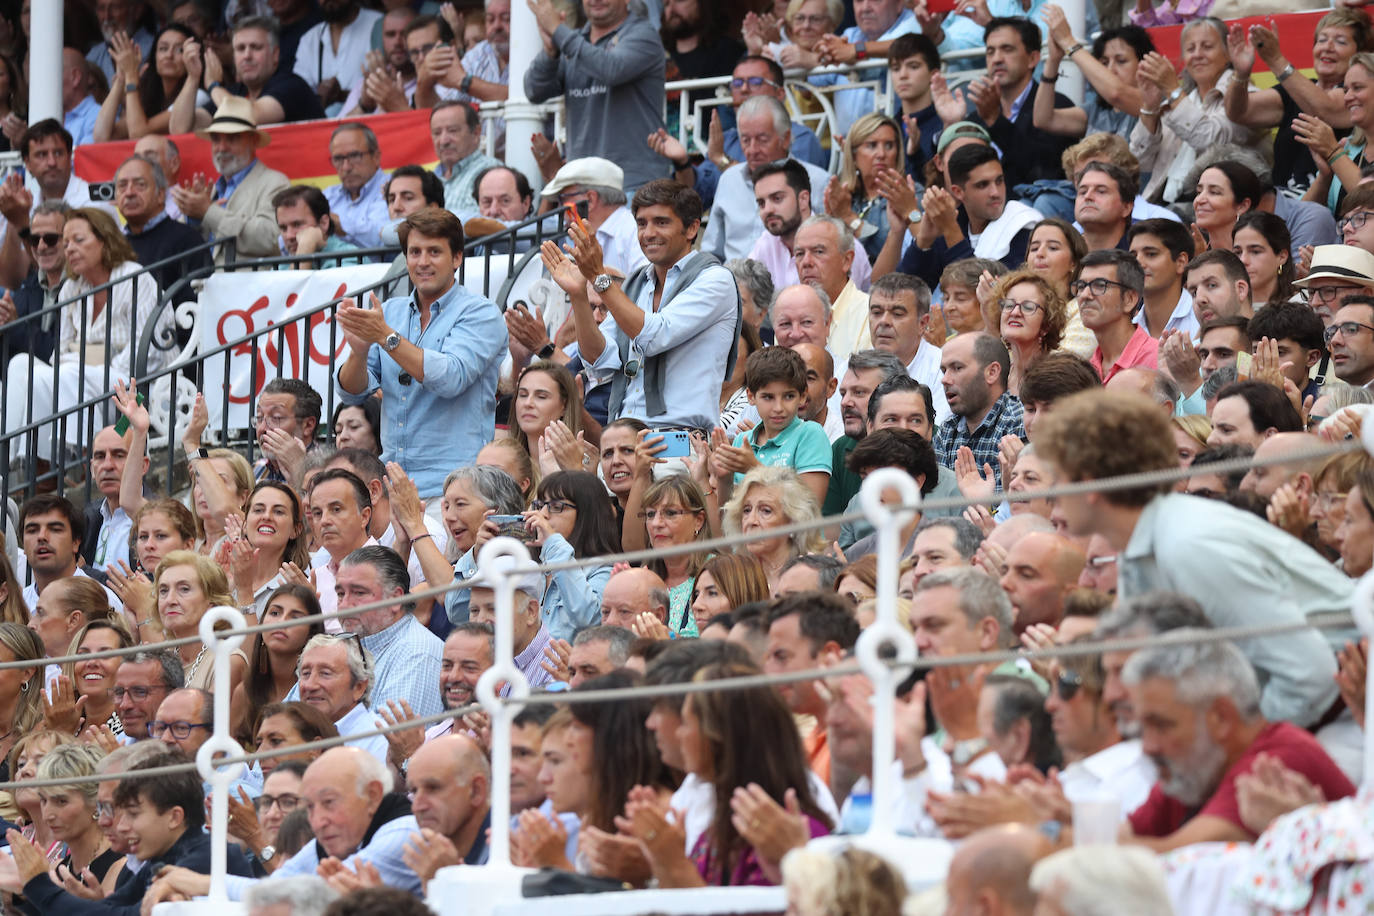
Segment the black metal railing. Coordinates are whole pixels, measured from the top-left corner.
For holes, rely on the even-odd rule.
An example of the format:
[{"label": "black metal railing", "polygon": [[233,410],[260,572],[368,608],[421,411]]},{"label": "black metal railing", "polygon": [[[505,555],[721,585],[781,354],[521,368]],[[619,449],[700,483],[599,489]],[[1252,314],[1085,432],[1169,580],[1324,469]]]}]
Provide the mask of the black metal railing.
[{"label": "black metal railing", "polygon": [[[257,447],[254,430],[230,423],[230,377],[237,360],[249,359],[249,391],[256,392],[267,379],[258,374],[301,377],[306,363],[298,360],[289,374],[285,357],[288,341],[328,321],[327,368],[331,379],[336,374],[339,343],[333,317],[342,298],[293,309],[291,319],[257,328],[208,349],[201,346],[200,309],[194,296],[199,283],[215,273],[272,270],[281,265],[336,262],[341,257],[393,261],[400,252],[395,247],[246,260],[183,270],[173,284],[159,294],[151,314],[130,308],[129,341],[131,370],[155,420],[148,453],[159,473],[149,476],[149,484],[162,495],[176,491],[181,456],[175,440],[193,404],[195,393],[207,389],[205,363],[222,357],[223,384],[218,403],[219,423],[209,434],[218,444],[237,448],[252,462]],[[0,444],[5,450],[0,469],[0,504],[9,497],[19,501],[40,487],[64,489],[79,502],[100,497],[86,469],[92,441],[99,430],[118,417],[110,401],[115,381],[124,378],[126,366],[111,365],[108,344],[113,338],[113,309],[104,307],[105,360],[88,365],[85,330],[97,295],[110,299],[127,291],[136,303],[140,285],[154,282],[149,273],[166,268],[177,259],[168,259],[1,326],[0,341],[10,339],[12,333],[50,315],[58,326],[54,350],[61,348],[61,316],[80,315],[80,329],[75,350],[59,360],[32,360],[34,371],[10,380],[24,386],[16,392],[8,382],[0,411]],[[496,302],[502,309],[519,272],[529,266],[543,240],[564,237],[562,212],[530,218],[499,233],[467,242],[458,282],[477,281],[469,267],[475,257],[482,262],[481,294],[492,298],[494,273],[503,265],[507,275],[496,291]],[[361,298],[375,292],[382,299],[409,289],[407,275],[401,269],[349,294]],[[66,384],[66,394],[49,409],[40,403],[35,417],[35,388],[59,390]],[[325,421],[333,414],[335,396],[332,384],[325,392]],[[7,409],[23,404],[19,418]],[[85,381],[73,388],[70,373]],[[44,455],[49,466],[37,465]]]}]

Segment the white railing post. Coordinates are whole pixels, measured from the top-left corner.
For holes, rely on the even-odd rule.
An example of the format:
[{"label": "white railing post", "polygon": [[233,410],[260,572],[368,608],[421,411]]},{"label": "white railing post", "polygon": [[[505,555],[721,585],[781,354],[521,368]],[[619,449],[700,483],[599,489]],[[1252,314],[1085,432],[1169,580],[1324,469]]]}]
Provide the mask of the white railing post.
[{"label": "white railing post", "polygon": [[62,64],[64,17],[64,4],[55,0],[38,0],[31,5],[29,109],[29,125],[51,117],[62,122],[64,114],[62,95]]},{"label": "white railing post", "polygon": [[238,764],[225,768],[215,767],[213,760],[216,755],[237,756],[244,754],[242,746],[232,737],[230,713],[231,685],[231,654],[245,640],[242,635],[218,636],[213,628],[221,622],[229,624],[230,629],[240,629],[248,625],[244,616],[236,607],[216,606],[206,611],[199,624],[199,634],[205,646],[214,653],[213,710],[213,731],[211,736],[199,749],[196,756],[197,768],[202,778],[212,786],[211,820],[210,824],[212,848],[211,883],[208,898],[211,903],[227,902],[225,879],[227,864],[228,791],[235,772],[244,765]]},{"label": "white railing post", "polygon": [[506,127],[506,163],[525,174],[536,194],[542,188],[543,180],[531,147],[531,137],[542,130],[543,115],[540,107],[529,102],[524,89],[525,76],[534,59],[542,50],[542,41],[534,15],[528,4],[518,0],[511,4],[510,49],[508,99],[504,107]]},{"label": "white railing post", "polygon": [[[1048,88],[1056,89],[1073,100],[1076,105],[1082,106],[1085,95],[1085,82],[1082,72],[1076,65],[1061,67],[1060,78],[1056,85]],[[1086,42],[1091,49],[1092,36],[1087,34],[1085,3],[1092,0],[1058,0],[1074,35]]]},{"label": "white railing post", "polygon": [[[872,817],[868,831],[872,834],[895,835],[898,791],[892,765],[896,755],[894,718],[896,688],[910,670],[906,667],[894,667],[889,663],[895,660],[905,666],[915,661],[917,654],[915,640],[897,621],[897,595],[903,531],[918,511],[921,498],[920,490],[911,476],[894,467],[873,471],[865,478],[860,491],[860,505],[877,533],[877,598],[876,619],[861,635],[855,648],[858,663],[874,685],[873,705],[874,711],[872,746]],[[883,492],[895,489],[901,502],[893,508],[883,503]]]}]

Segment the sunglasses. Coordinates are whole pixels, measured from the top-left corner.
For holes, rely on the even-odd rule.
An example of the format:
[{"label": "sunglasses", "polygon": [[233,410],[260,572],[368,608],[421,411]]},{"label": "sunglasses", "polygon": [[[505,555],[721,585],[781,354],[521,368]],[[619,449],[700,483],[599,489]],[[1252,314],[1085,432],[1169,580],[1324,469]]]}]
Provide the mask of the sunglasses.
[{"label": "sunglasses", "polygon": [[1058,675],[1055,687],[1059,699],[1064,702],[1070,702],[1083,686],[1083,681],[1081,676],[1075,672],[1067,670],[1061,670]]},{"label": "sunglasses", "polygon": [[48,247],[55,247],[62,241],[62,237],[60,233],[34,233],[27,227],[19,232],[19,236],[22,241],[35,246],[41,244]]}]

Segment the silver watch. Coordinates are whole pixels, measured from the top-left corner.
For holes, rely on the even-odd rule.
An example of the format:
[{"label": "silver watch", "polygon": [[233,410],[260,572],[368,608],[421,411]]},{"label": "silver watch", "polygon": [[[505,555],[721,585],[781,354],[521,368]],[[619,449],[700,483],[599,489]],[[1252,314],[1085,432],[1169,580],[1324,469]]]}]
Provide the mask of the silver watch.
[{"label": "silver watch", "polygon": [[270,844],[262,848],[258,856],[259,861],[263,863],[269,862],[276,857],[277,851],[274,845]]},{"label": "silver watch", "polygon": [[383,347],[388,353],[392,352],[400,346],[401,338],[398,333],[393,331],[384,338]]},{"label": "silver watch", "polygon": [[612,276],[605,273],[601,273],[596,276],[593,281],[593,288],[598,294],[605,293],[611,286],[613,282]]}]

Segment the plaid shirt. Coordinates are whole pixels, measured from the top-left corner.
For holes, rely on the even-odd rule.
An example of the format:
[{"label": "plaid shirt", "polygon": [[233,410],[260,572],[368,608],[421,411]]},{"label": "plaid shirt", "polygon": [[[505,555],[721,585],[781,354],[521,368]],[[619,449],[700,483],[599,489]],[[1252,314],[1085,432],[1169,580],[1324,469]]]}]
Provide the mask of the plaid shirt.
[{"label": "plaid shirt", "polygon": [[1001,492],[1002,484],[1000,477],[999,444],[1005,435],[1014,435],[1024,440],[1026,436],[1023,424],[1023,408],[1019,399],[1005,391],[997,400],[976,429],[969,431],[965,417],[955,416],[945,421],[936,433],[933,444],[938,463],[953,469],[958,450],[965,445],[971,449],[980,471],[985,464],[991,465],[995,480],[997,492]]},{"label": "plaid shirt", "polygon": [[444,644],[411,614],[407,613],[398,621],[380,632],[361,637],[361,644],[373,654],[375,661],[372,683],[371,702],[374,708],[382,708],[388,700],[407,700],[414,712],[421,716],[433,715],[443,710],[439,689],[439,678]]}]

